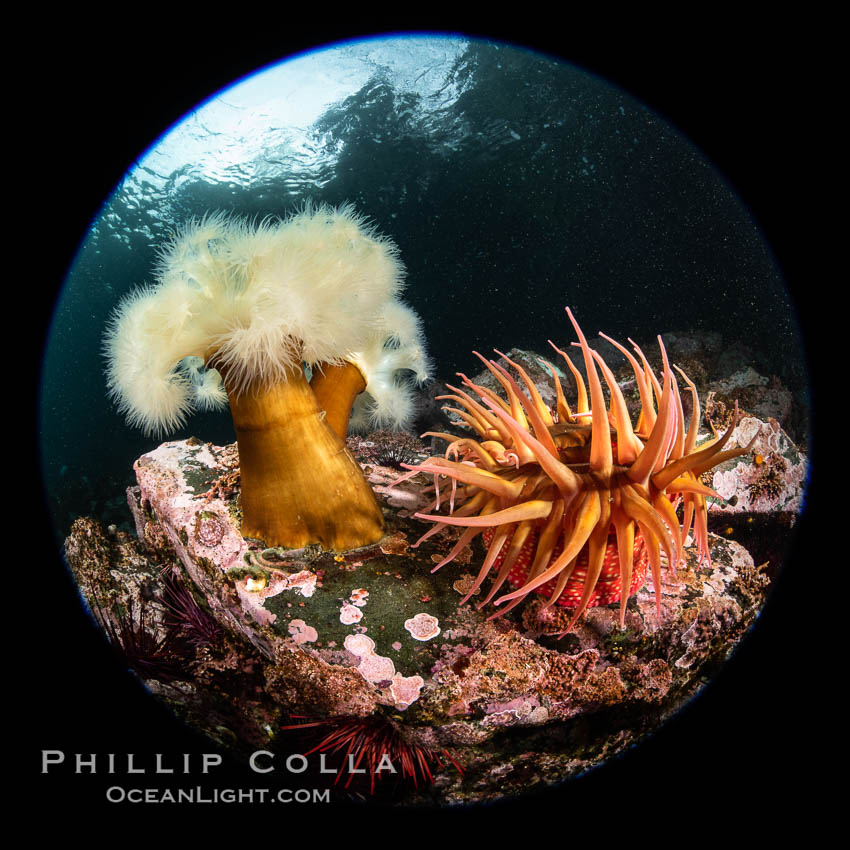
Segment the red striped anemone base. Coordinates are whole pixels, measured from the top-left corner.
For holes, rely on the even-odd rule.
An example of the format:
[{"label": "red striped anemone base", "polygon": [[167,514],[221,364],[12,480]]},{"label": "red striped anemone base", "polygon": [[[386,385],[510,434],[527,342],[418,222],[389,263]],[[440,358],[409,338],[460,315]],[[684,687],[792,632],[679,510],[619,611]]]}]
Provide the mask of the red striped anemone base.
[{"label": "red striped anemone base", "polygon": [[[621,594],[620,566],[616,538],[613,534],[609,536],[601,574],[588,603],[588,607],[601,606],[619,602]],[[588,564],[588,545],[580,551],[569,579],[554,604],[568,608],[576,608],[581,600]],[[530,565],[537,549],[538,533],[535,529],[529,536],[507,578],[512,587],[519,588],[526,584]],[[630,596],[638,591],[645,583],[649,562],[647,548],[641,535],[637,533],[635,537],[633,567],[629,591]],[[491,569],[497,574],[503,563],[512,539],[512,534],[504,543]],[[553,579],[536,589],[537,594],[550,597],[556,589],[557,579]],[[484,545],[489,548],[495,533],[495,528],[486,528],[482,534]],[[563,551],[563,543],[559,542],[553,552],[549,564],[553,563]]]}]

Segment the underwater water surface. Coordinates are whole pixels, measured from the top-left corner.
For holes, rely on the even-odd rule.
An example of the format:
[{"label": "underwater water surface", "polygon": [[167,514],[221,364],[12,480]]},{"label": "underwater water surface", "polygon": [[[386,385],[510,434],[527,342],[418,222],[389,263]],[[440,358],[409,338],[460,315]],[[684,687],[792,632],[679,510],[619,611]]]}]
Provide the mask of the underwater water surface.
[{"label": "underwater water surface", "polygon": [[[771,252],[738,196],[690,141],[627,93],[581,69],[524,49],[456,38],[411,37],[349,44],[297,58],[217,94],[157,142],[129,171],[99,215],[79,251],[58,304],[46,354],[42,390],[43,452],[50,506],[60,537],[77,514],[92,513],[117,523],[133,461],[151,442],[121,422],[104,392],[101,340],[107,319],[123,294],[152,282],[157,252],[179,225],[217,209],[252,218],[288,215],[305,202],[351,203],[397,243],[408,272],[405,299],[423,319],[435,374],[445,379],[475,367],[472,352],[512,346],[539,351],[568,334],[563,309],[568,303],[586,326],[619,338],[671,331],[714,331],[752,346],[765,373],[775,373],[804,391],[802,350],[790,300]],[[217,442],[232,439],[228,415],[192,417],[184,430]]]}]

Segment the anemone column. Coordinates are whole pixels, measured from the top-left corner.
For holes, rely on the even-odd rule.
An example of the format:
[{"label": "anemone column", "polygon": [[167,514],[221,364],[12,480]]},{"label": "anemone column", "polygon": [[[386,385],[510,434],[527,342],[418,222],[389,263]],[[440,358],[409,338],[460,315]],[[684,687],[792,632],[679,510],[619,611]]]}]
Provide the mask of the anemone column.
[{"label": "anemone column", "polygon": [[373,543],[382,538],[384,525],[381,509],[359,466],[348,451],[343,441],[330,425],[302,371],[296,368],[286,381],[267,386],[254,385],[239,393],[228,392],[239,448],[241,476],[242,535],[263,540],[267,545],[294,548],[317,542],[329,549],[343,550]]},{"label": "anemone column", "polygon": [[367,382],[359,368],[354,363],[344,362],[339,365],[323,365],[321,371],[317,370],[312,375],[310,386],[320,407],[325,411],[328,424],[341,439],[345,439],[355,398],[367,388]]},{"label": "anemone column", "polygon": [[[264,540],[268,545],[295,548],[314,542],[337,550],[375,543],[383,534],[382,512],[358,465],[345,449],[345,435],[359,405],[359,427],[400,426],[413,415],[409,372],[421,382],[428,372],[420,321],[413,311],[398,300],[404,272],[397,247],[351,208],[308,205],[283,222],[267,219],[257,225],[218,213],[190,222],[161,253],[156,285],[129,293],[111,317],[104,340],[109,392],[129,421],[156,436],[181,428],[192,409],[214,409],[230,402],[241,457],[243,534]],[[311,390],[302,369],[306,363],[316,376]]]}]

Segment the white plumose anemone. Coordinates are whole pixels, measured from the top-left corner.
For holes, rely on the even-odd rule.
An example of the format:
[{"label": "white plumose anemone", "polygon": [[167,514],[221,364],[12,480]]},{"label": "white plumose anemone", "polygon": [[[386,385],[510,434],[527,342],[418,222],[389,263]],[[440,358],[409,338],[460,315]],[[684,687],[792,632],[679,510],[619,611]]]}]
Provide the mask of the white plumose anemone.
[{"label": "white plumose anemone", "polygon": [[355,395],[368,396],[374,422],[401,424],[412,412],[411,392],[401,373],[424,379],[427,365],[418,317],[398,300],[404,273],[395,244],[375,232],[351,207],[308,206],[285,221],[265,220],[257,225],[216,213],[191,223],[162,251],[156,284],[125,297],[108,326],[105,342],[109,391],[131,423],[155,435],[178,427],[193,408],[209,409],[229,402],[239,449],[241,533],[271,546],[298,548],[311,543],[342,550],[375,543],[384,534],[383,510],[344,441]]},{"label": "white plumose anemone", "polygon": [[393,299],[383,306],[380,328],[367,346],[353,356],[350,360],[358,366],[366,381],[365,390],[355,399],[350,422],[351,430],[363,432],[386,427],[405,427],[412,419],[415,413],[414,387],[427,379],[430,365],[425,349],[421,321],[414,311],[399,301]]},{"label": "white plumose anemone", "polygon": [[[387,324],[388,315],[400,317],[404,324],[398,338],[411,340],[411,326],[418,333],[418,317],[397,300],[405,274],[395,244],[381,235],[348,205],[337,208],[309,205],[284,221],[263,220],[258,226],[217,213],[192,222],[165,248],[160,259],[157,284],[127,295],[112,317],[105,338],[108,390],[130,423],[158,436],[180,426],[194,407],[209,408],[224,404],[226,393],[214,369],[190,371],[178,365],[188,357],[204,359],[227,374],[227,391],[239,394],[251,386],[276,384],[304,363],[313,366],[355,361],[358,353],[375,348],[375,339],[396,333]],[[395,404],[403,412],[410,404]]]}]

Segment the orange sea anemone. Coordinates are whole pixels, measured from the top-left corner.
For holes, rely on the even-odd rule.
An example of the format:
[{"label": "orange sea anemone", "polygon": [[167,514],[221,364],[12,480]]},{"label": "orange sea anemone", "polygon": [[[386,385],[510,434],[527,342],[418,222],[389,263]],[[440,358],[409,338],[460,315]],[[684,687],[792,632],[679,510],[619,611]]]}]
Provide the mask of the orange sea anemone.
[{"label": "orange sea anemone", "polygon": [[[620,601],[620,626],[624,626],[628,596],[642,586],[648,564],[652,573],[658,609],[662,551],[671,570],[677,569],[688,534],[692,531],[700,563],[709,559],[706,497],[720,497],[700,481],[700,476],[717,464],[750,451],[751,446],[723,451],[737,423],[738,407],[726,432],[696,446],[700,411],[696,387],[678,367],[694,401],[687,431],[678,386],[659,335],[663,368],[660,383],[637,344],[631,343],[639,360],[622,345],[600,334],[626,356],[634,371],[642,408],[634,428],[624,398],[612,372],[599,354],[591,350],[571,311],[567,309],[583,356],[589,394],[583,378],[564,351],[549,343],[564,359],[578,386],[575,410],[568,405],[555,367],[541,359],[554,378],[557,411],[550,411],[523,367],[501,355],[525,383],[525,392],[504,367],[477,354],[505,391],[507,399],[460,374],[462,385],[479,397],[449,385],[452,395],[442,397],[461,406],[449,409],[477,434],[477,439],[430,432],[426,435],[450,441],[444,457],[433,457],[413,468],[404,478],[423,471],[435,475],[436,498],[430,510],[440,509],[439,478],[452,478],[448,515],[417,513],[416,517],[436,523],[414,546],[449,525],[466,528],[453,548],[434,570],[448,564],[480,533],[488,550],[476,580],[462,602],[466,602],[492,572],[496,576],[480,607],[491,602],[507,580],[517,588],[496,598],[494,604],[508,611],[533,592],[548,594],[547,607],[556,603],[576,609],[566,630],[570,631],[587,607]],[[606,402],[597,369],[601,371],[610,392],[610,406]]]}]

